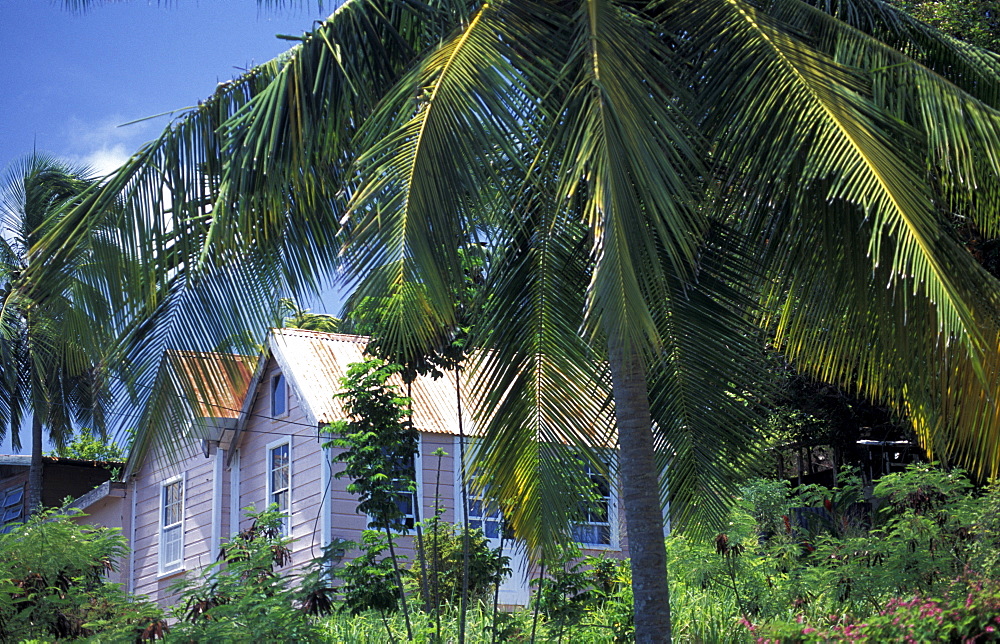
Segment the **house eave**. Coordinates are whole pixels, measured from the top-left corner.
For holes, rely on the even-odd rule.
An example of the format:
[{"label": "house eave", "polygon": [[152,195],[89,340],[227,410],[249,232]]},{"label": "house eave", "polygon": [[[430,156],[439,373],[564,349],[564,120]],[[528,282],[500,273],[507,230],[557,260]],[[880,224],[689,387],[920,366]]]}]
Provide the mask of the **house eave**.
[{"label": "house eave", "polygon": [[89,492],[79,497],[69,504],[68,508],[74,508],[79,509],[85,512],[92,506],[101,500],[109,497],[122,498],[126,497],[126,483],[117,481],[106,481]]}]

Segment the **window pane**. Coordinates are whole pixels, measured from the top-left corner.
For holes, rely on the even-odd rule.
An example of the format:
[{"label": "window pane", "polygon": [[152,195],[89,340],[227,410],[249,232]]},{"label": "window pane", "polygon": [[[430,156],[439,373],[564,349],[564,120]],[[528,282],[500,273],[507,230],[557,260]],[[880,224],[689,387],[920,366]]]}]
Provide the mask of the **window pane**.
[{"label": "window pane", "polygon": [[285,414],[287,405],[287,393],[286,382],[283,374],[277,374],[272,378],[271,385],[271,404],[272,416],[280,416]]},{"label": "window pane", "polygon": [[271,481],[271,487],[272,491],[276,491],[289,488],[289,446],[285,444],[272,449],[270,461]]},{"label": "window pane", "polygon": [[181,481],[177,481],[163,486],[163,515],[162,519],[164,527],[180,523],[182,518],[182,488]]},{"label": "window pane", "polygon": [[178,567],[180,565],[182,557],[181,548],[181,527],[180,525],[162,530],[162,545],[161,543],[163,562],[163,567],[165,570]]},{"label": "window pane", "polygon": [[581,508],[582,522],[573,526],[573,539],[579,543],[586,545],[611,545],[610,511],[611,503],[611,489],[609,480],[589,463],[584,463],[583,467],[591,483],[593,496],[592,501]]},{"label": "window pane", "polygon": [[19,487],[7,492],[3,502],[4,507],[15,504],[19,504],[22,502],[24,487]]},{"label": "window pane", "polygon": [[400,512],[405,517],[410,517],[414,515],[414,503],[413,494],[408,492],[400,492],[395,499]]},{"label": "window pane", "polygon": [[271,503],[275,504],[279,512],[287,512],[288,508],[288,489],[275,492],[272,495]]}]

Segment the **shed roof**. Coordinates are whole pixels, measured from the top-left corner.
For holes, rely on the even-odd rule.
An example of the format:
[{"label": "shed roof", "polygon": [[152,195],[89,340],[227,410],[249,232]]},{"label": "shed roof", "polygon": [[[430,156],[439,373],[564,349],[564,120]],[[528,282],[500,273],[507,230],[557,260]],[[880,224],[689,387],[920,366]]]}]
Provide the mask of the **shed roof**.
[{"label": "shed roof", "polygon": [[[269,339],[269,346],[276,361],[295,392],[310,421],[315,424],[331,423],[346,418],[342,400],[333,396],[342,390],[341,379],[346,375],[349,364],[365,361],[364,348],[370,338],[363,336],[327,333],[298,329],[273,329]],[[417,431],[458,435],[459,424],[455,376],[454,371],[444,371],[443,377],[419,376],[412,384],[413,425]],[[468,399],[463,395],[463,430],[468,434],[474,434]],[[389,382],[398,386],[400,394],[405,395],[406,389],[401,377],[397,373]]]}]

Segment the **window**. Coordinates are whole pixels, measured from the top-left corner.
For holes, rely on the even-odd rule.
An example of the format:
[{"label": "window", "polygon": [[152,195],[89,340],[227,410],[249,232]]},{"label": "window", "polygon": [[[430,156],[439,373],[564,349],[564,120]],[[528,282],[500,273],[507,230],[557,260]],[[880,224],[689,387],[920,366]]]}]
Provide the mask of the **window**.
[{"label": "window", "polygon": [[271,417],[280,417],[286,415],[288,411],[288,394],[286,381],[282,373],[278,373],[271,378]]},{"label": "window", "polygon": [[183,569],[183,546],[184,482],[183,478],[176,478],[161,485],[160,540],[160,573],[163,574]]},{"label": "window", "polygon": [[[476,496],[469,498],[469,525],[471,529],[482,529],[484,536],[488,539],[500,539],[503,528],[503,520],[499,509],[485,502],[483,498]],[[503,538],[509,538],[511,534],[506,534]]]},{"label": "window", "polygon": [[612,498],[611,486],[606,476],[602,474],[588,462],[583,464],[586,476],[590,481],[592,486],[593,502],[585,505],[581,508],[582,520],[573,526],[573,539],[584,546],[612,546],[613,533],[611,520],[614,508]]},{"label": "window", "polygon": [[402,516],[397,521],[397,528],[401,531],[408,531],[414,529],[416,518],[416,505],[417,499],[416,492],[407,488],[416,488],[416,459],[415,454],[410,454],[405,463],[401,463],[397,471],[406,472],[406,478],[394,479],[393,483],[397,492],[396,502]]},{"label": "window", "polygon": [[286,441],[269,444],[267,448],[268,470],[267,501],[268,505],[277,506],[277,511],[282,514],[281,533],[285,536],[290,536],[291,498],[291,477],[290,442]]},{"label": "window", "polygon": [[[401,516],[391,524],[394,530],[405,533],[415,528],[417,513],[418,496],[416,490],[419,490],[421,482],[418,465],[419,441],[416,453],[400,456],[394,462],[384,451],[385,465],[384,475],[392,477],[395,501]],[[369,514],[369,526],[373,519]]]},{"label": "window", "polygon": [[10,531],[13,523],[20,522],[23,517],[23,508],[24,486],[18,486],[0,492],[0,522],[4,527],[0,532],[6,533]]}]

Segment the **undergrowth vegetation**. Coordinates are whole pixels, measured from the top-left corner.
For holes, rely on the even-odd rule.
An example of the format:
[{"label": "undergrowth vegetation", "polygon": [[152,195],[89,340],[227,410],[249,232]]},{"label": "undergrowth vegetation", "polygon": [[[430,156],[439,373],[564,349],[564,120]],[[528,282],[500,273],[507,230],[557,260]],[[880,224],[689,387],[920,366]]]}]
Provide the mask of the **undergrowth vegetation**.
[{"label": "undergrowth vegetation", "polygon": [[[701,541],[679,534],[667,539],[675,639],[693,642],[983,642],[1000,640],[1000,484],[976,490],[962,473],[921,465],[882,478],[873,488],[845,470],[836,489],[761,480],[747,484],[725,532]],[[181,600],[166,613],[145,600],[133,598],[101,578],[124,554],[124,539],[117,531],[77,524],[72,513],[49,511],[0,536],[0,641],[87,639],[100,642],[129,642],[147,638],[183,642],[238,642],[253,637],[280,641],[362,643],[411,641],[432,643],[458,641],[460,619],[457,601],[420,602],[420,575],[403,570],[410,603],[409,634],[398,604],[393,566],[379,548],[362,549],[371,559],[345,565],[355,544],[336,542],[306,570],[292,577],[279,571],[289,558],[288,540],[280,535],[280,519],[275,512],[254,513],[254,526],[231,540],[222,560],[176,586]],[[472,586],[484,585],[466,616],[465,639],[469,643],[520,642],[629,642],[632,637],[632,604],[628,563],[610,558],[581,557],[570,547],[544,560],[545,578],[533,582],[533,605],[511,614],[496,610],[485,587],[496,582],[495,569],[486,565]],[[484,561],[493,555],[480,537],[475,555]],[[450,553],[459,528],[445,524]],[[385,571],[381,577],[368,575],[372,567]]]}]

